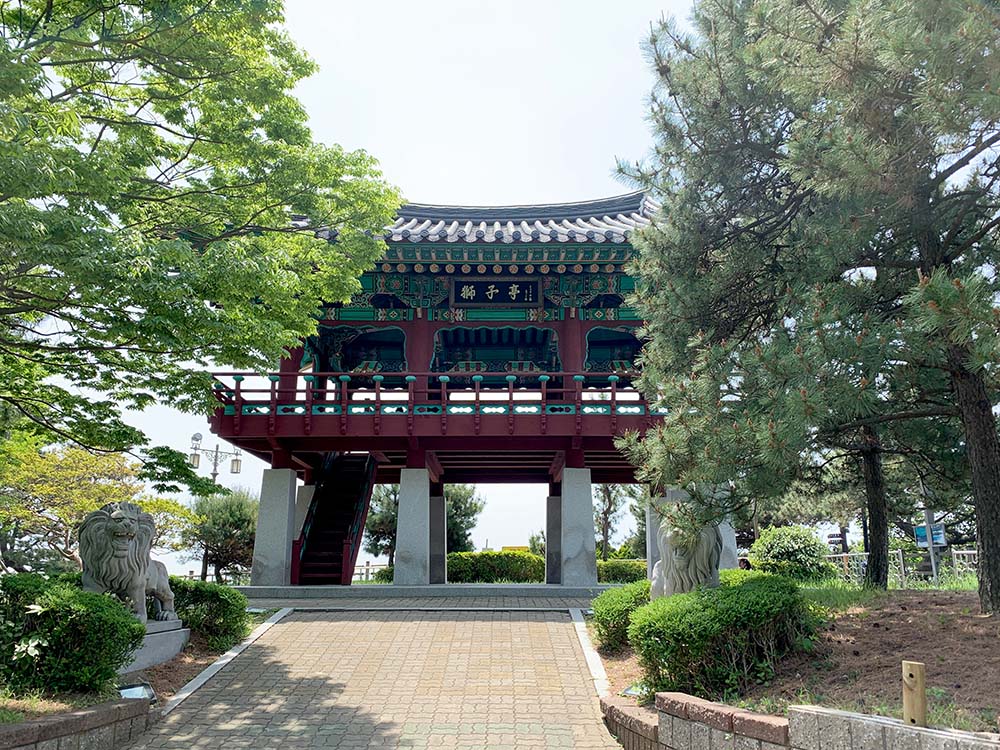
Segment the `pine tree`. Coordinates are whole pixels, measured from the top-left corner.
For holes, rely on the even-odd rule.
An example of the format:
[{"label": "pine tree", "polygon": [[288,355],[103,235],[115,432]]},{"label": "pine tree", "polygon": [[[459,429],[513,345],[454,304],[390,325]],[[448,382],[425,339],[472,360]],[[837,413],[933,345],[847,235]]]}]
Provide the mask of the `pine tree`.
[{"label": "pine tree", "polygon": [[637,238],[640,307],[650,340],[645,350],[643,389],[672,409],[661,428],[631,447],[646,466],[646,480],[690,488],[693,516],[711,516],[782,494],[823,456],[859,463],[873,527],[880,528],[872,562],[882,578],[886,499],[884,456],[911,449],[924,456],[949,455],[964,444],[976,510],[980,598],[983,612],[1000,611],[1000,445],[994,412],[1000,351],[997,262],[1000,221],[1000,47],[994,12],[985,4],[931,0],[838,0],[821,4],[774,0],[743,3],[703,0],[694,6],[694,34],[682,34],[668,21],[654,27],[647,47],[657,78],[651,113],[657,145],[651,162],[624,169],[663,198],[662,215]]}]

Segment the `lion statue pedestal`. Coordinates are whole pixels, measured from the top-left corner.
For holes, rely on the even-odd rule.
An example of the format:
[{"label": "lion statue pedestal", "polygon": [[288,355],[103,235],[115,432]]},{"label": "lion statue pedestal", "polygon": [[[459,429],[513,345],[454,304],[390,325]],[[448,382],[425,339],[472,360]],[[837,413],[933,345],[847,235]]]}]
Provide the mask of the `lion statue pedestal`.
[{"label": "lion statue pedestal", "polygon": [[[130,502],[109,503],[88,515],[79,527],[79,553],[83,564],[82,583],[84,589],[98,593],[109,593],[122,599],[140,622],[146,624],[147,634],[131,662],[119,669],[119,673],[140,670],[171,659],[183,649],[190,637],[190,631],[184,627],[174,610],[174,600],[165,566],[160,562],[151,560],[150,554],[155,528],[152,516]],[[154,619],[149,621],[147,615],[147,596],[152,597],[155,613]]]}]

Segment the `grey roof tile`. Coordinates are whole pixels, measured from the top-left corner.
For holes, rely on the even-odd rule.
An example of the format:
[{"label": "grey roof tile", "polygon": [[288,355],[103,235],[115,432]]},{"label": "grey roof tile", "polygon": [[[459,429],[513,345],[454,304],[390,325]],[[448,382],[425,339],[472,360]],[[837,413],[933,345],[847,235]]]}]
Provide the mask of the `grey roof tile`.
[{"label": "grey roof tile", "polygon": [[615,197],[574,203],[487,207],[434,205],[410,203],[401,207],[393,224],[387,229],[384,239],[395,242],[474,242],[497,243],[565,242],[624,243],[631,232],[648,224],[659,206],[641,191]]}]

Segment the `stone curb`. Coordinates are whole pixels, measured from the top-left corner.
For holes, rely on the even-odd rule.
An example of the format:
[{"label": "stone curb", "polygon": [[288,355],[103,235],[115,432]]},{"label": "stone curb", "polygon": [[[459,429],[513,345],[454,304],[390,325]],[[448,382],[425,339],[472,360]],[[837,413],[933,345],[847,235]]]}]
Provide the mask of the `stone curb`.
[{"label": "stone curb", "polygon": [[595,687],[596,694],[600,697],[606,696],[610,691],[610,685],[601,658],[594,648],[590,640],[582,610],[578,608],[570,608],[569,613]]}]

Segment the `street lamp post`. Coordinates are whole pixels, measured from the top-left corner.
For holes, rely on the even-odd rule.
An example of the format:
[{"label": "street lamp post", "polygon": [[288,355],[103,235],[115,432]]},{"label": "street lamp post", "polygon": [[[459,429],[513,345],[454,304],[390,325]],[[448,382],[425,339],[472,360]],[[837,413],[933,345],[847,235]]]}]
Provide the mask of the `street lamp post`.
[{"label": "street lamp post", "polygon": [[[201,433],[196,433],[192,436],[189,458],[189,464],[195,469],[199,469],[202,453],[206,456],[212,467],[211,474],[212,481],[215,482],[219,473],[218,469],[223,460],[230,457],[230,473],[238,475],[241,471],[241,452],[235,448],[231,451],[222,451],[217,443],[214,450],[203,449],[201,445],[202,437]],[[209,566],[209,551],[206,543],[203,549],[202,559],[201,580],[206,580]]]},{"label": "street lamp post", "polygon": [[221,462],[227,458],[231,458],[230,467],[230,473],[238,475],[241,471],[241,452],[235,448],[231,451],[221,451],[218,442],[213,450],[203,449],[201,446],[202,436],[199,432],[192,436],[191,450],[189,457],[189,464],[196,469],[200,466],[201,455],[204,454],[212,466],[211,477],[214,483],[219,473],[218,469]]}]

